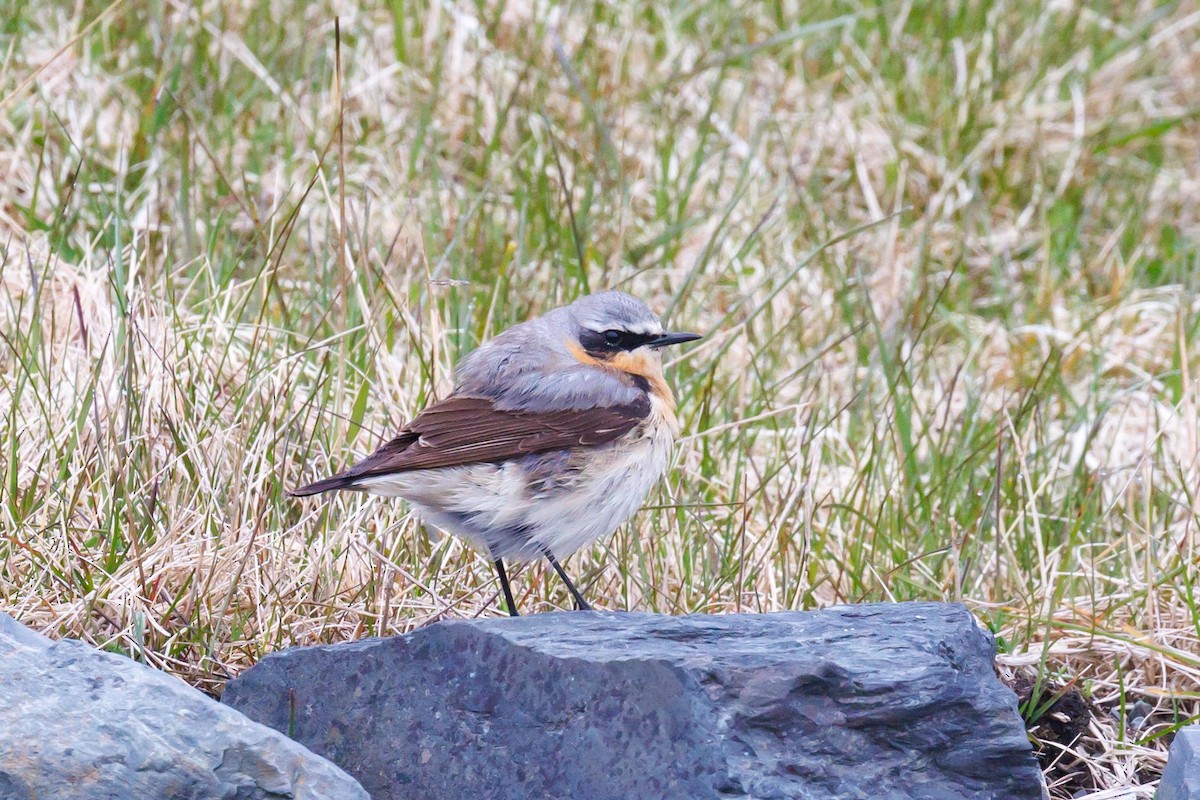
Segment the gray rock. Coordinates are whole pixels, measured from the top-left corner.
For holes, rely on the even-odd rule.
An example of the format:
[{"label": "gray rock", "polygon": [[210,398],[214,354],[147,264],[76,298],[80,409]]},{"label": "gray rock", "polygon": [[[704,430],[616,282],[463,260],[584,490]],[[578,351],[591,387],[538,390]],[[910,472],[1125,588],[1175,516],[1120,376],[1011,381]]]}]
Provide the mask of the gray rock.
[{"label": "gray rock", "polygon": [[89,800],[139,798],[170,800],[283,800],[368,800],[361,786],[335,766],[282,735],[250,720],[174,678],[117,654],[102,652],[75,640],[50,641],[0,613],[0,800]]},{"label": "gray rock", "polygon": [[1011,692],[994,677],[992,641],[963,606],[914,603],[849,607],[810,613],[671,617],[637,613],[578,612],[438,623],[401,637],[283,651],[269,656],[227,686],[223,700],[251,717],[292,736],[347,769],[378,800],[529,798],[624,799],[836,798],[1041,799],[1041,776]]},{"label": "gray rock", "polygon": [[1192,726],[1178,730],[1170,750],[1167,764],[1160,781],[1156,797],[1157,800],[1200,800],[1200,726]]},{"label": "gray rock", "polygon": [[52,640],[25,626],[6,614],[0,612],[0,658],[6,659],[21,654],[39,651],[51,646]]}]

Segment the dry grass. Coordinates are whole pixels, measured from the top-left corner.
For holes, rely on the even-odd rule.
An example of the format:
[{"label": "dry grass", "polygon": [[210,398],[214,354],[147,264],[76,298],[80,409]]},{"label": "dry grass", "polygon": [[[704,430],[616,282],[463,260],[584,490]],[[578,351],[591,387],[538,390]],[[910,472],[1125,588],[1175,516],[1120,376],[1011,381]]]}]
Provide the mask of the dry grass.
[{"label": "dry grass", "polygon": [[[1005,674],[1033,681],[1030,724],[1046,725],[1055,686],[1077,689],[1094,712],[1077,737],[1044,746],[1055,796],[1150,797],[1173,729],[1200,713],[1200,616],[1195,599],[1200,472],[1195,335],[1200,324],[1200,10],[1193,4],[965,3],[958,9],[849,2],[726,4],[575,3],[302,4],[168,1],[160,4],[21,4],[0,26],[0,417],[5,468],[0,487],[0,607],[37,628],[121,650],[215,692],[226,678],[274,648],[403,631],[441,617],[497,612],[489,565],[453,540],[427,536],[401,506],[355,497],[299,503],[282,490],[362,455],[428,400],[449,390],[455,358],[495,331],[590,289],[619,285],[709,338],[673,365],[687,434],[671,477],[636,520],[572,564],[601,606],[681,613],[802,608],[865,600],[961,598],[998,634]],[[536,567],[515,579],[524,609],[565,607],[565,592]],[[343,81],[335,80],[334,16],[341,17]]]}]

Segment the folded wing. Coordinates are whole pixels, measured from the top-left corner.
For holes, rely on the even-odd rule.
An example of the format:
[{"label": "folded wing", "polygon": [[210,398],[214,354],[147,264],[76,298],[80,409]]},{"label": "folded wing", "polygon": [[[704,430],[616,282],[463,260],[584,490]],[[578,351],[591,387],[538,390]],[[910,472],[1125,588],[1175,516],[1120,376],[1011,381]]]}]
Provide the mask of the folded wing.
[{"label": "folded wing", "polygon": [[361,479],[408,471],[443,468],[485,462],[499,462],[548,451],[602,445],[624,436],[650,414],[650,399],[643,393],[639,393],[627,402],[590,408],[534,411],[497,408],[496,400],[471,396],[453,396],[424,410],[394,438],[368,457],[344,472],[293,491],[294,496],[303,496],[338,489],[353,489]]}]

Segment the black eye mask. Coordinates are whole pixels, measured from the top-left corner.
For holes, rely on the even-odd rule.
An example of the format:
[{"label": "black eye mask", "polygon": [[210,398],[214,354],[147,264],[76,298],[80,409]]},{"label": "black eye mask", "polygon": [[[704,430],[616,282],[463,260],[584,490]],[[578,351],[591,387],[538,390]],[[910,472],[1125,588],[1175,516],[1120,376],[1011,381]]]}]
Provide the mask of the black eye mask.
[{"label": "black eye mask", "polygon": [[581,345],[588,353],[610,353],[633,350],[650,343],[659,338],[659,334],[643,334],[613,329],[600,332],[585,329],[580,332],[579,340]]}]

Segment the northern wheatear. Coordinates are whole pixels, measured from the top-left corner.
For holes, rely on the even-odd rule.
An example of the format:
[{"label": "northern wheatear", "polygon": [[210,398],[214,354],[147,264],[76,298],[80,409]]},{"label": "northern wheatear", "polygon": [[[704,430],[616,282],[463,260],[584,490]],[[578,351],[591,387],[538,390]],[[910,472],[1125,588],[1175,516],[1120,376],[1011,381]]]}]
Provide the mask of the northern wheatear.
[{"label": "northern wheatear", "polygon": [[635,513],[667,467],[678,426],[675,399],[663,375],[660,348],[701,338],[698,334],[665,332],[657,316],[638,300],[622,292],[608,291],[586,296],[537,318],[511,327],[467,355],[457,369],[457,386],[449,397],[426,408],[375,453],[341,473],[291,492],[300,497],[332,490],[354,490],[408,500],[432,524],[484,550],[493,560],[510,614],[517,614],[503,561],[547,558],[570,592],[578,609],[591,608],[558,563],[578,549],[612,532]]}]

